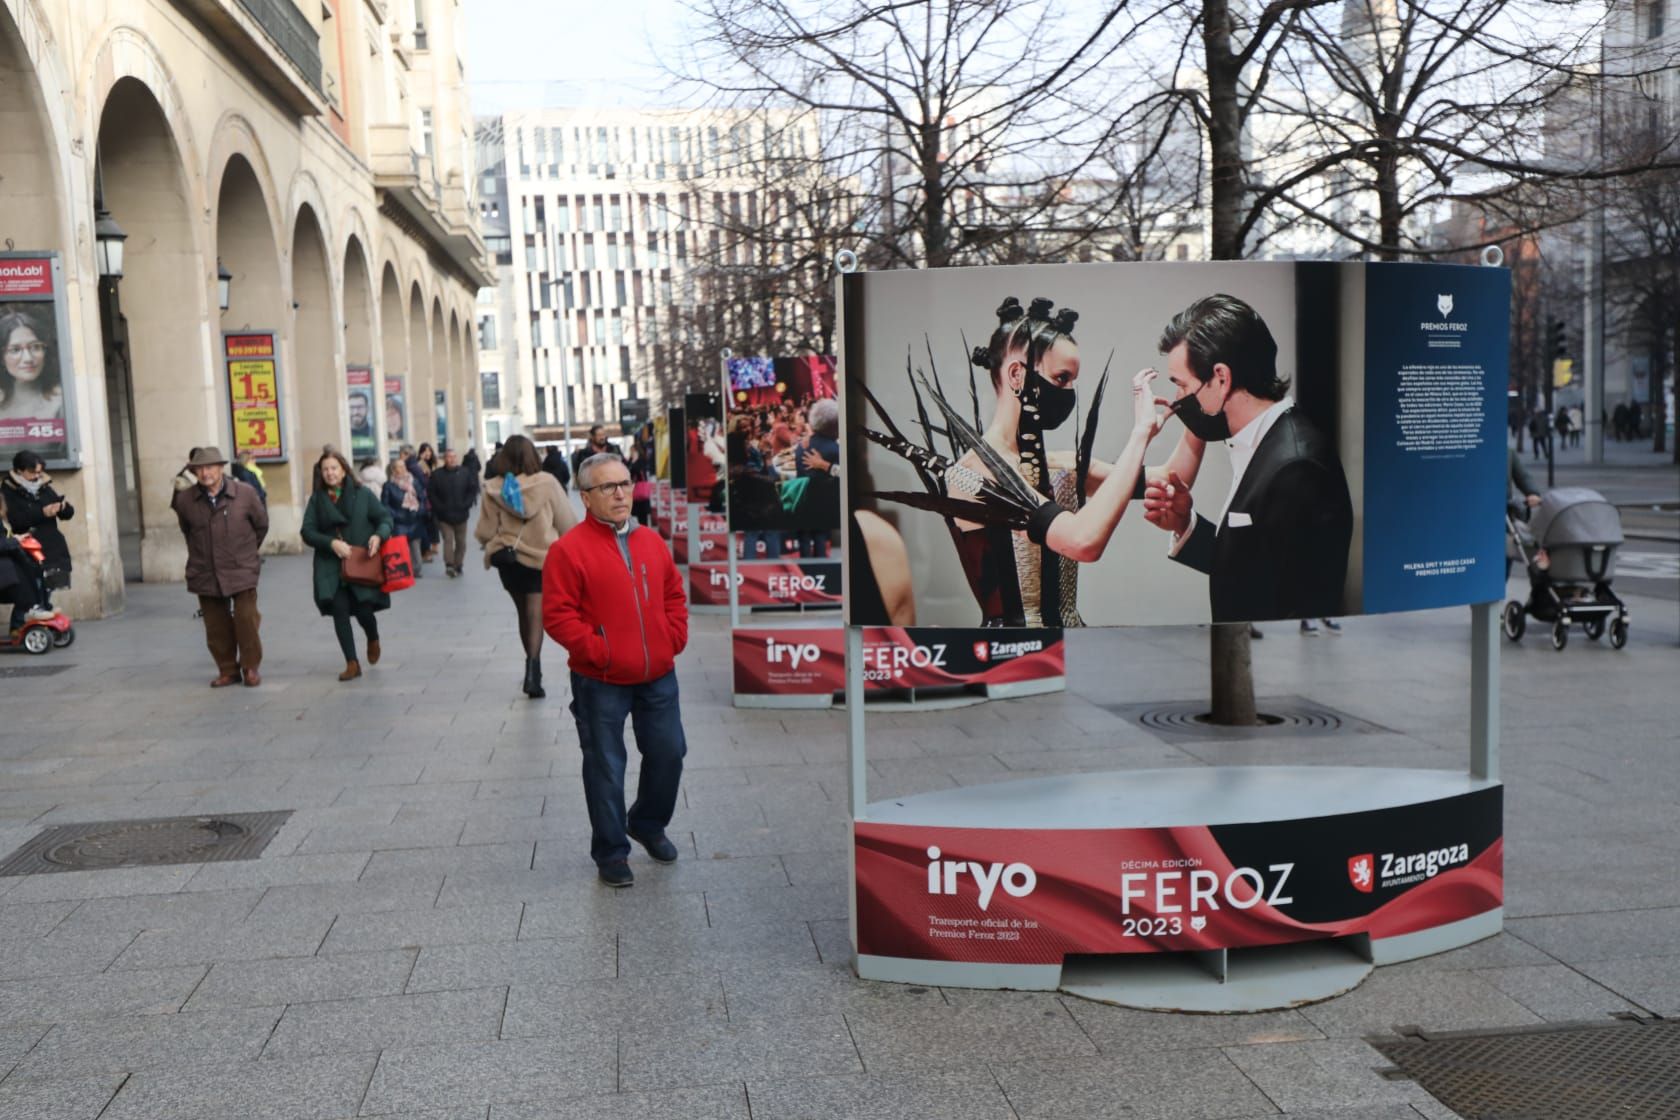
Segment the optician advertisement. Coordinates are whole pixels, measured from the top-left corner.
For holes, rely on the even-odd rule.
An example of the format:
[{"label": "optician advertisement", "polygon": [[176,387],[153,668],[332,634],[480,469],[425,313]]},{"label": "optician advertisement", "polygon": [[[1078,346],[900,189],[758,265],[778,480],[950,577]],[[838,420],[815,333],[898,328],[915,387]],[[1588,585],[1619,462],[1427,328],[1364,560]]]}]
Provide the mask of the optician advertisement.
[{"label": "optician advertisement", "polygon": [[258,461],[273,462],[285,461],[286,449],[280,417],[280,394],[277,361],[277,334],[271,331],[243,331],[224,335],[224,349],[235,456],[249,450]]},{"label": "optician advertisement", "polygon": [[1007,964],[1061,964],[1067,955],[1175,952],[1273,945],[1361,934],[1386,939],[1485,914],[1502,906],[1502,788],[1495,786],[1428,803],[1263,823],[1135,829],[975,829],[855,822],[858,953],[908,959]]},{"label": "optician advertisement", "polygon": [[55,251],[0,252],[0,454],[7,464],[18,451],[31,450],[41,455],[51,469],[79,467],[79,451],[73,428],[73,379],[66,377],[63,341],[68,338],[59,257]]},{"label": "optician advertisement", "polygon": [[846,504],[873,528],[871,544],[851,567],[851,625],[884,625],[882,588],[907,588],[919,625],[1006,627],[1176,624],[1332,616],[1491,601],[1502,597],[1509,274],[1501,269],[1433,264],[1237,262],[1028,266],[848,274],[844,279]]}]

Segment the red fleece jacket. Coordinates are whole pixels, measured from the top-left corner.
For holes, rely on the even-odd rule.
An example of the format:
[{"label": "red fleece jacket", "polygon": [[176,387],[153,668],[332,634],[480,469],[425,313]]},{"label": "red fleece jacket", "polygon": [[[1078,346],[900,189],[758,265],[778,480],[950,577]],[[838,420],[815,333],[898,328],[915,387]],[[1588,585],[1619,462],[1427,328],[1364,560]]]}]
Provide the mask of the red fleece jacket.
[{"label": "red fleece jacket", "polygon": [[632,530],[628,539],[632,566],[627,567],[613,529],[588,515],[549,548],[543,568],[543,618],[546,632],[569,651],[569,667],[580,675],[625,686],[655,680],[673,670],[675,657],[685,649],[688,633],[687,597],[668,548],[658,534],[642,526]]}]

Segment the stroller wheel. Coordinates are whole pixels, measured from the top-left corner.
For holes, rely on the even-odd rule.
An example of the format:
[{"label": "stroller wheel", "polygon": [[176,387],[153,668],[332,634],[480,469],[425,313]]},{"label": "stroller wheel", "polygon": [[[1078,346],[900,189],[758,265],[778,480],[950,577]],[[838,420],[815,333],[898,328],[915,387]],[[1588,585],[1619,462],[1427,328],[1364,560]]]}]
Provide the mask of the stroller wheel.
[{"label": "stroller wheel", "polygon": [[1628,634],[1628,623],[1624,620],[1618,619],[1610,626],[1610,640],[1612,648],[1620,650],[1626,645]]},{"label": "stroller wheel", "polygon": [[1502,626],[1506,637],[1513,642],[1519,642],[1524,634],[1526,627],[1526,615],[1522,604],[1516,601],[1509,601],[1504,608]]},{"label": "stroller wheel", "polygon": [[1604,635],[1606,627],[1605,621],[1601,618],[1589,620],[1583,623],[1583,629],[1589,640],[1598,641]]},{"label": "stroller wheel", "polygon": [[1561,651],[1567,646],[1569,629],[1568,624],[1561,620],[1554,624],[1551,633],[1551,644],[1555,650]]}]

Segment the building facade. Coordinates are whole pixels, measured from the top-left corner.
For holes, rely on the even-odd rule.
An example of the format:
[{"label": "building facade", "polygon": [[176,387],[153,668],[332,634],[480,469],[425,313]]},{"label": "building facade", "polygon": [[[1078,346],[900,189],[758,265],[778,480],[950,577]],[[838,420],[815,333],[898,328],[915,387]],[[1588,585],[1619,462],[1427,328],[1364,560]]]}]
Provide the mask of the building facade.
[{"label": "building facade", "polygon": [[[471,344],[474,294],[488,279],[472,201],[470,117],[457,47],[461,5],[446,0],[3,0],[0,15],[0,168],[0,236],[14,253],[57,257],[53,302],[22,307],[53,338],[41,348],[57,384],[37,398],[56,413],[44,424],[6,426],[4,417],[28,406],[16,381],[0,378],[0,451],[6,461],[35,434],[52,435],[55,483],[78,508],[67,529],[77,572],[66,606],[84,617],[122,609],[125,580],[181,580],[186,550],[169,504],[173,481],[194,446],[259,447],[269,496],[271,548],[297,551],[302,510],[322,445],[381,457],[402,442],[468,441],[478,384]],[[255,367],[240,361],[267,350]]]},{"label": "building facade", "polygon": [[695,363],[694,325],[707,319],[708,298],[732,269],[734,232],[776,221],[776,192],[797,189],[798,183],[765,184],[768,145],[815,148],[815,134],[757,114],[676,109],[556,108],[479,119],[481,214],[506,239],[498,284],[479,304],[480,367],[487,393],[493,385],[502,407],[487,414],[508,433],[524,428],[547,438],[619,421],[621,401],[640,398],[654,408],[669,393],[716,382],[715,358]]}]

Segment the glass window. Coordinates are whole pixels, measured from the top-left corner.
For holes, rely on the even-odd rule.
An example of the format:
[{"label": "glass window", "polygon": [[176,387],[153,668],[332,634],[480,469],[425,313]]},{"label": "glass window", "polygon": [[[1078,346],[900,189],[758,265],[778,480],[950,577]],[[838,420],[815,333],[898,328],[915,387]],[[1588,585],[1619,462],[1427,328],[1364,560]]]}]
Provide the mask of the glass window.
[{"label": "glass window", "polygon": [[485,315],[480,317],[479,324],[479,349],[484,350],[493,350],[497,348],[497,321],[495,315]]},{"label": "glass window", "polygon": [[587,234],[583,236],[584,248],[584,269],[593,270],[596,266],[596,259],[593,235]]},{"label": "glass window", "polygon": [[483,407],[487,409],[496,409],[501,407],[500,390],[500,379],[498,371],[482,371],[481,376],[481,391]]}]

